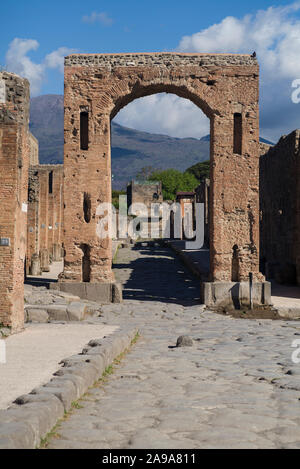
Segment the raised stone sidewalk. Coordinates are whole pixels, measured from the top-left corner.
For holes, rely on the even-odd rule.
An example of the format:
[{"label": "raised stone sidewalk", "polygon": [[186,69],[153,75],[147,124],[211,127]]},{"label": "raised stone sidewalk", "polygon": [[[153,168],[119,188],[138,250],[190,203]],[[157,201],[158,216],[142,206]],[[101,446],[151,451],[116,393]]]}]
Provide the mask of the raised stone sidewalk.
[{"label": "raised stone sidewalk", "polygon": [[25,285],[25,320],[28,322],[34,322],[45,323],[53,321],[81,321],[86,318],[93,316],[98,316],[100,312],[100,304],[95,302],[83,300],[78,296],[73,295],[69,293],[62,292],[55,290],[49,290],[45,287],[36,287],[29,285]]},{"label": "raised stone sidewalk", "polygon": [[[124,327],[117,331],[117,327],[106,327],[95,325],[82,324],[77,325],[77,333],[74,337],[74,328],[70,325],[65,326],[64,331],[52,325],[47,325],[47,330],[42,330],[38,327],[31,326],[30,330],[17,336],[12,336],[7,339],[8,347],[8,357],[7,365],[1,365],[1,383],[0,394],[2,398],[1,404],[4,408],[18,393],[32,391],[19,397],[15,401],[7,410],[0,410],[0,449],[32,449],[40,446],[41,440],[72,407],[72,403],[82,396],[96,381],[100,379],[106,369],[131,343],[137,333],[137,329],[133,327],[129,328]],[[84,348],[81,353],[64,358],[64,353],[72,354],[77,352],[88,337],[94,337]],[[113,335],[104,336],[115,331]],[[52,372],[56,375],[51,378]]]},{"label": "raised stone sidewalk", "polygon": [[[272,281],[271,292],[271,302],[274,309],[282,319],[300,319],[300,287],[296,286],[280,285]],[[194,275],[198,277],[200,281],[207,281],[209,272],[209,249],[191,250],[185,250],[185,241],[171,241],[166,243],[177,255],[179,258]]]}]

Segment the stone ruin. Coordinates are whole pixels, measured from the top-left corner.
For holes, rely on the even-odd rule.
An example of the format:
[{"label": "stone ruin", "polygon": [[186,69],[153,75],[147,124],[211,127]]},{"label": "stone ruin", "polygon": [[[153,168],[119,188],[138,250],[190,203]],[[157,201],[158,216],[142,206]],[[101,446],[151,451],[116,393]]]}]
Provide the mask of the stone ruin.
[{"label": "stone ruin", "polygon": [[[258,103],[258,86],[259,70],[256,58],[247,55],[156,53],[152,54],[121,54],[71,55],[65,59],[65,155],[64,168],[60,165],[40,165],[38,159],[38,143],[29,131],[29,83],[12,73],[0,72],[0,172],[1,176],[0,197],[1,204],[0,219],[0,324],[11,327],[14,332],[22,329],[24,318],[23,289],[24,271],[35,274],[49,270],[49,261],[61,259],[64,246],[64,270],[60,277],[58,289],[75,292],[84,298],[105,301],[120,301],[120,293],[112,272],[111,238],[99,239],[96,229],[99,218],[97,208],[99,204],[111,201],[110,122],[122,107],[137,98],[159,92],[168,92],[192,100],[211,120],[211,177],[196,190],[196,201],[205,203],[206,240],[210,249],[210,267],[209,280],[202,285],[202,299],[209,306],[221,306],[236,299],[249,301],[248,279],[251,272],[254,280],[254,303],[267,305],[270,300],[270,285],[265,280],[263,273],[280,281],[299,281],[298,228],[298,182],[299,130],[283,137],[274,148],[259,145]],[[259,219],[262,247],[260,257],[259,242]]]},{"label": "stone ruin", "polygon": [[162,187],[162,182],[156,182],[140,181],[132,180],[127,186],[127,201],[128,209],[133,204],[140,203],[144,204],[150,211],[151,204],[155,203],[159,203],[163,202]]},{"label": "stone ruin", "polygon": [[24,322],[24,266],[26,251],[27,212],[28,206],[27,202],[28,184],[29,152],[30,148],[29,138],[29,82],[13,74],[5,72],[0,72],[0,173],[1,177],[0,192],[0,295],[1,299],[0,306],[0,324],[10,327],[15,332],[22,330]]},{"label": "stone ruin", "polygon": [[50,260],[61,260],[63,256],[62,250],[63,180],[63,165],[39,165],[39,157],[38,142],[29,130],[29,108],[30,104],[29,85],[28,81],[8,72],[0,72],[0,79],[0,200],[1,205],[0,216],[0,325],[11,328],[12,332],[21,331],[24,325],[24,273],[38,275],[43,271],[48,271]]},{"label": "stone ruin", "polygon": [[[173,93],[181,97],[189,99],[201,109],[211,121],[210,256],[210,281],[203,285],[203,301],[210,306],[217,306],[232,299],[233,295],[247,299],[249,276],[252,272],[254,283],[254,300],[258,303],[268,303],[270,299],[270,287],[259,270],[259,110],[258,106],[259,90],[259,68],[256,58],[249,55],[218,54],[143,53],[139,54],[109,54],[71,55],[65,59],[65,101],[64,218],[65,222],[64,231],[65,265],[60,280],[60,288],[66,291],[81,291],[82,295],[92,294],[101,297],[105,289],[109,299],[115,284],[112,268],[112,242],[110,238],[99,239],[96,229],[99,218],[97,211],[98,204],[111,202],[111,163],[110,122],[122,108],[135,99],[160,92]],[[86,217],[87,207],[91,216]]]},{"label": "stone ruin", "polygon": [[282,137],[275,146],[265,145],[261,147],[260,170],[260,227],[261,249],[261,269],[269,279],[273,279],[280,283],[296,284],[300,285],[300,212],[299,208],[300,194],[300,183],[299,179],[300,169],[300,130],[296,130],[287,135]]},{"label": "stone ruin", "polygon": [[49,272],[51,261],[59,261],[63,259],[62,237],[63,223],[63,165],[42,165],[36,164],[30,166],[29,171],[28,210],[28,219],[26,265],[26,275],[39,275],[43,272]]}]

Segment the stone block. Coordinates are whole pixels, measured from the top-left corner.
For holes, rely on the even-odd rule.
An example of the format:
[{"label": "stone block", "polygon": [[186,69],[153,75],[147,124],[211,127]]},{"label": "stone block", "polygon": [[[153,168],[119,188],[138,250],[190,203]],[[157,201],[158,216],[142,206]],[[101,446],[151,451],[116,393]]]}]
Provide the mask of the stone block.
[{"label": "stone block", "polygon": [[63,305],[53,304],[54,305],[49,305],[47,308],[47,312],[49,316],[50,319],[54,321],[68,321],[69,319],[69,317],[67,311],[67,305]]},{"label": "stone block", "polygon": [[123,301],[122,285],[121,284],[116,282],[112,284],[112,303],[122,303]]},{"label": "stone block", "polygon": [[86,299],[100,303],[104,302],[109,304],[112,300],[112,284],[110,283],[86,283]]},{"label": "stone block", "polygon": [[26,318],[27,322],[42,323],[47,323],[49,320],[49,316],[46,310],[35,308],[37,309],[33,309],[29,308],[31,309],[26,309]]},{"label": "stone block", "polygon": [[28,424],[23,421],[12,421],[8,423],[0,423],[0,449],[23,449],[34,448],[35,436],[32,430]]},{"label": "stone block", "polygon": [[67,310],[68,316],[70,321],[80,321],[84,319],[84,316],[87,309],[87,305],[83,303],[77,302],[73,302],[72,304],[71,302],[67,308]]},{"label": "stone block", "polygon": [[34,389],[31,393],[38,394],[45,394],[49,393],[54,395],[62,402],[65,411],[68,411],[71,407],[72,402],[77,399],[77,391],[73,382],[69,380],[63,379],[59,377],[53,379],[48,383],[44,386],[39,387]]},{"label": "stone block", "polygon": [[[208,307],[228,307],[238,309],[242,306],[247,307],[249,306],[250,299],[249,290],[249,284],[246,282],[203,282],[201,285],[201,301]],[[253,285],[253,302],[254,306],[269,305],[271,304],[271,284],[268,282],[255,282]]]},{"label": "stone block", "polygon": [[88,300],[92,302],[99,303],[103,303],[120,302],[121,298],[121,287],[116,282],[100,283],[77,282],[73,283],[65,282],[59,282],[55,284],[51,284],[51,289],[55,290],[59,290],[72,295],[76,295],[82,299]]}]

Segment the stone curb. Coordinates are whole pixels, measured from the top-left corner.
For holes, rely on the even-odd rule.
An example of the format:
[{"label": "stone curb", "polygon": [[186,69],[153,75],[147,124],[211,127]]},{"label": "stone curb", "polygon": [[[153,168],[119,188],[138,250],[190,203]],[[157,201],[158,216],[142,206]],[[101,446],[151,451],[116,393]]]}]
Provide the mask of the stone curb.
[{"label": "stone curb", "polygon": [[46,385],[36,388],[29,394],[20,397],[6,410],[0,410],[0,449],[33,449],[39,447],[42,438],[46,436],[63,416],[65,412],[70,410],[73,402],[79,399],[97,380],[101,378],[106,368],[123,352],[128,348],[138,332],[137,328],[123,328],[110,336],[99,339],[91,340],[81,353],[65,359],[60,362],[63,366]]},{"label": "stone curb", "polygon": [[274,306],[274,310],[277,311],[277,312],[281,319],[298,320],[300,319],[300,308],[295,306],[296,307],[290,307]]}]

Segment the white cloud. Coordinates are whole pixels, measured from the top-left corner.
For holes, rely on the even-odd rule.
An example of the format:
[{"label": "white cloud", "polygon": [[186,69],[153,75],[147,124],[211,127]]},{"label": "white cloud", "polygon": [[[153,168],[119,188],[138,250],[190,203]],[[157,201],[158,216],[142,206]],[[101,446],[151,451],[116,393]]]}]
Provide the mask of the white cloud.
[{"label": "white cloud", "polygon": [[221,22],[190,36],[184,36],[179,43],[178,50],[184,52],[215,52],[250,53],[256,51],[262,67],[265,72],[273,73],[276,68],[276,78],[290,78],[300,73],[299,49],[300,47],[300,20],[294,17],[293,13],[300,10],[300,2],[296,2],[286,7],[271,7],[266,10],[260,10],[254,15],[247,15],[241,19],[233,17],[226,17]]},{"label": "white cloud", "polygon": [[7,70],[15,73],[21,76],[26,78],[30,80],[31,86],[31,92],[33,95],[39,92],[42,83],[44,79],[45,68],[43,64],[36,64],[27,56],[28,52],[36,50],[39,46],[38,42],[34,40],[28,39],[29,40],[16,38],[10,43],[6,56],[6,66]]},{"label": "white cloud", "polygon": [[254,15],[247,15],[240,19],[233,17],[226,17],[221,22],[190,36],[184,36],[179,43],[177,50],[184,52],[205,52],[251,53],[256,50],[261,73],[261,134],[268,138],[276,140],[283,133],[288,133],[299,126],[299,109],[291,101],[291,84],[293,80],[300,77],[300,62],[299,58],[300,44],[300,19],[294,14],[300,10],[300,3],[298,1],[284,7],[271,7],[266,10],[260,10]]},{"label": "white cloud", "polygon": [[91,15],[87,15],[83,16],[82,21],[86,23],[94,23],[98,22],[105,26],[111,26],[113,23],[112,17],[111,19],[106,12],[102,12],[98,13],[97,12],[93,12]]},{"label": "white cloud", "polygon": [[128,105],[119,112],[116,118],[117,122],[123,125],[140,130],[168,135],[176,137],[192,137],[199,138],[209,133],[209,120],[199,108],[189,100],[181,98],[175,95],[162,93],[153,95],[138,99]]},{"label": "white cloud", "polygon": [[47,69],[57,69],[63,73],[63,68],[64,56],[75,51],[64,47],[60,48],[47,55],[41,63],[35,63],[28,55],[29,52],[37,50],[40,44],[36,40],[15,38],[10,44],[6,56],[6,66],[7,70],[17,74],[28,79],[30,83],[31,95],[34,96],[39,94],[42,84],[46,78]]},{"label": "white cloud", "polygon": [[57,68],[62,73],[64,73],[64,57],[68,55],[73,52],[74,52],[74,49],[70,49],[65,47],[62,47],[54,51],[46,56],[44,62],[46,67],[49,68],[53,69]]},{"label": "white cloud", "polygon": [[[238,53],[250,53],[256,51],[260,66],[261,94],[260,106],[261,112],[261,134],[267,138],[277,140],[282,133],[287,133],[300,126],[299,115],[300,107],[291,102],[291,84],[293,80],[300,77],[300,20],[295,13],[300,11],[300,2],[298,1],[286,6],[274,7],[258,11],[253,15],[247,15],[242,18],[228,16],[220,22],[189,36],[183,36],[176,50],[183,52]],[[175,136],[191,136],[198,137],[208,131],[207,120],[201,112],[189,102],[185,102],[173,95],[153,96],[136,101],[121,111],[117,118],[118,122],[139,129],[165,133]]]}]

